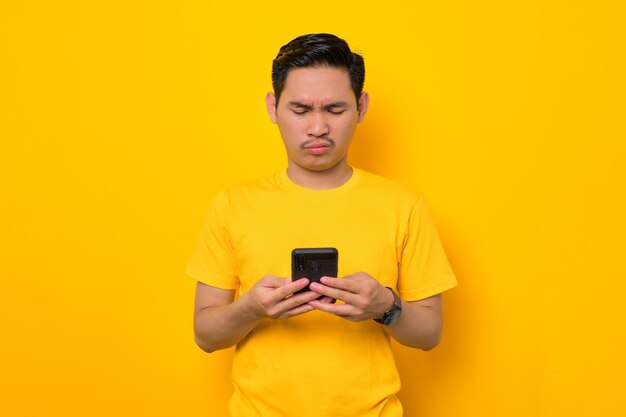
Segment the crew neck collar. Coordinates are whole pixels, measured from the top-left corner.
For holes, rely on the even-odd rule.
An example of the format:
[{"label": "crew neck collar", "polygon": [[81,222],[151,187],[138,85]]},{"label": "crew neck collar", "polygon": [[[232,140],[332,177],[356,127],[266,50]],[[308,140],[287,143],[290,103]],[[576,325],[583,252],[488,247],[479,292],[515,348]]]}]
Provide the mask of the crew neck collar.
[{"label": "crew neck collar", "polygon": [[362,170],[352,167],[352,175],[347,181],[338,187],[327,189],[313,189],[302,186],[292,181],[287,174],[287,170],[284,169],[278,173],[281,185],[290,191],[303,195],[328,196],[338,195],[352,188],[359,182],[362,175]]}]

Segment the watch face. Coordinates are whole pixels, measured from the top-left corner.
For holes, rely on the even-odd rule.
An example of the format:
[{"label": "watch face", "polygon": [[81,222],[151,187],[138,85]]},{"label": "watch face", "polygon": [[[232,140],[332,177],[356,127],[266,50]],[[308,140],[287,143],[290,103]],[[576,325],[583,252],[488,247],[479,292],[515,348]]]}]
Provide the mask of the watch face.
[{"label": "watch face", "polygon": [[393,324],[399,319],[401,311],[400,309],[395,309],[385,318],[384,323],[385,325],[389,325]]}]

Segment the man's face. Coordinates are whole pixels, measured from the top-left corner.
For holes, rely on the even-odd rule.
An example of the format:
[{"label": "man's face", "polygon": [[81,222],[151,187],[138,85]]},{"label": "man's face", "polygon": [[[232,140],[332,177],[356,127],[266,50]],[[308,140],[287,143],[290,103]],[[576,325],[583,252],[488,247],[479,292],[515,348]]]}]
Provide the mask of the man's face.
[{"label": "man's face", "polygon": [[342,68],[320,67],[290,69],[277,107],[274,95],[269,93],[266,100],[268,111],[273,122],[277,123],[286,149],[290,167],[303,169],[309,171],[322,171],[330,169],[340,164],[346,164],[349,146],[357,124],[363,117],[367,108],[368,97],[365,92],[361,97],[359,110],[347,70]]}]

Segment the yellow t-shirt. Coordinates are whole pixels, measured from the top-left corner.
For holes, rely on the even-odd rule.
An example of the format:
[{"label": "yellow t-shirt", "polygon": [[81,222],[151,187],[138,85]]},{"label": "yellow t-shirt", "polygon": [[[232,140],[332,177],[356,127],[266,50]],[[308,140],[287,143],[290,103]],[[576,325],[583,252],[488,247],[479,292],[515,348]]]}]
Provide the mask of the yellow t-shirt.
[{"label": "yellow t-shirt", "polygon": [[[442,292],[456,285],[456,280],[445,255],[423,199],[394,181],[355,168],[351,179],[340,187],[328,190],[312,190],[293,184],[284,171],[223,192],[216,196],[210,209],[196,250],[186,270],[190,276],[207,285],[246,292],[264,275],[291,277],[291,252],[293,248],[335,247],[339,251],[338,277],[362,271],[374,277],[383,285],[397,289],[401,298],[407,301],[419,300]],[[309,416],[400,417],[403,410],[396,396],[401,386],[387,334],[375,321],[353,322],[319,311],[313,312],[287,319],[265,319],[237,345],[232,370],[234,393],[230,406],[232,417],[305,417]]]}]

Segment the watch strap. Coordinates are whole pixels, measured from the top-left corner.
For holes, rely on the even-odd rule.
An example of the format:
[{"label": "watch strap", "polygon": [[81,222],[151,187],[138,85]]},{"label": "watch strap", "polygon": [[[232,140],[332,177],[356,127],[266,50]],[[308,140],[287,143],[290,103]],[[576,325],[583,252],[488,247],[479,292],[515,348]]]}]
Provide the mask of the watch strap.
[{"label": "watch strap", "polygon": [[384,313],[382,317],[378,319],[373,319],[378,323],[385,325],[390,325],[395,323],[399,319],[401,310],[402,310],[402,305],[401,301],[399,297],[394,290],[390,287],[385,287],[390,290],[394,298],[394,303],[392,307]]}]

